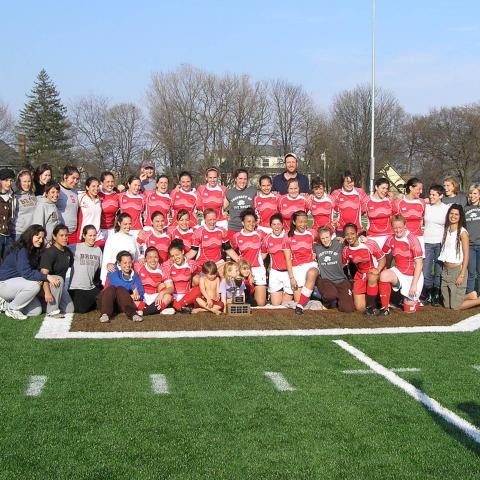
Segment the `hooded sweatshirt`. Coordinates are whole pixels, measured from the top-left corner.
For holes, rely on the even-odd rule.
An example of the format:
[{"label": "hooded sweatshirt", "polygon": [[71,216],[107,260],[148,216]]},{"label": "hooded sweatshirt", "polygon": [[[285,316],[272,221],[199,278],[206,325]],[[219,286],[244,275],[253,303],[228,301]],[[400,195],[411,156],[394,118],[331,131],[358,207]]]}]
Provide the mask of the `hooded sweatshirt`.
[{"label": "hooded sweatshirt", "polygon": [[17,236],[21,235],[30,225],[34,224],[33,219],[37,204],[37,197],[32,192],[18,191],[15,194],[15,210],[13,228],[13,233]]},{"label": "hooded sweatshirt", "polygon": [[34,213],[33,218],[33,224],[38,224],[44,226],[47,232],[46,236],[46,240],[49,241],[52,239],[52,232],[55,227],[59,222],[59,213],[56,204],[51,202],[45,197],[37,197],[37,206]]}]

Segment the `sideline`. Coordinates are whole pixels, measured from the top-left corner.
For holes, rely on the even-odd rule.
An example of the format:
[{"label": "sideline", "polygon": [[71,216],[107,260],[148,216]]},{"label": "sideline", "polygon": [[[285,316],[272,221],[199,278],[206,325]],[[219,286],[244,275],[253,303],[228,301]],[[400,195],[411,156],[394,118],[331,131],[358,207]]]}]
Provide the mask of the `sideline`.
[{"label": "sideline", "polygon": [[421,390],[417,388],[368,356],[348,343],[342,340],[334,340],[333,342],[349,353],[358,360],[363,363],[376,373],[382,376],[388,381],[402,390],[417,401],[449,423],[455,426],[462,431],[476,442],[480,444],[480,431],[473,425],[450,410],[444,407],[437,401],[426,394]]},{"label": "sideline", "polygon": [[357,335],[402,334],[427,333],[448,333],[471,332],[480,329],[480,313],[452,325],[443,326],[394,327],[372,328],[341,328],[319,329],[271,330],[207,330],[185,331],[139,331],[117,332],[94,332],[70,331],[73,314],[66,314],[64,319],[45,317],[39,330],[35,336],[36,339],[142,339],[207,338],[245,337],[307,336],[334,336]]}]

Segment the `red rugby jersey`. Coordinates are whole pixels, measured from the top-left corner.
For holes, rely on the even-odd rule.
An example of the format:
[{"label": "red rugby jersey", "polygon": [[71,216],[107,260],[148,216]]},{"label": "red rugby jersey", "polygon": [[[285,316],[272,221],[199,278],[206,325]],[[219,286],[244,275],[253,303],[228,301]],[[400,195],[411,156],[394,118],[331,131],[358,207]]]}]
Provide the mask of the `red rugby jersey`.
[{"label": "red rugby jersey", "polygon": [[138,272],[137,272],[142,282],[144,289],[145,293],[150,294],[157,293],[157,286],[165,281],[163,273],[160,267],[154,270],[152,270],[145,264],[141,266]]},{"label": "red rugby jersey", "polygon": [[320,199],[312,195],[308,203],[307,207],[313,218],[314,223],[312,228],[317,229],[326,225],[331,226],[333,219],[333,202],[331,198],[325,193]]},{"label": "red rugby jersey", "polygon": [[114,228],[115,218],[120,205],[119,200],[119,193],[115,192],[110,193],[106,193],[100,190],[98,193],[98,196],[101,200],[101,209],[102,207],[100,229],[110,229]]},{"label": "red rugby jersey", "polygon": [[262,253],[268,253],[270,256],[272,269],[283,271],[287,269],[283,248],[283,244],[286,234],[283,230],[279,237],[271,233],[265,236],[262,243]]},{"label": "red rugby jersey", "polygon": [[245,232],[243,229],[234,235],[232,241],[232,247],[239,253],[243,260],[245,259],[250,263],[251,267],[257,267],[263,265],[263,260],[261,256],[261,251],[262,241],[266,234],[258,229],[250,233]]},{"label": "red rugby jersey", "polygon": [[343,191],[343,188],[335,190],[330,195],[333,202],[335,212],[338,214],[338,221],[337,230],[342,230],[347,223],[354,223],[360,232],[362,230],[361,221],[361,206],[367,195],[363,189],[356,187],[350,192]]},{"label": "red rugby jersey", "polygon": [[197,262],[189,259],[185,259],[184,263],[180,266],[169,260],[162,265],[162,273],[166,283],[173,282],[174,290],[175,294],[186,294],[190,289],[192,276],[201,270]]},{"label": "red rugby jersey", "polygon": [[143,192],[145,207],[145,226],[152,226],[151,217],[153,213],[157,211],[161,212],[164,216],[166,225],[169,221],[169,215],[171,207],[172,200],[169,194],[161,194],[155,191],[148,190]]},{"label": "red rugby jersey", "polygon": [[171,240],[178,239],[182,240],[184,245],[184,250],[186,254],[191,248],[192,242],[193,240],[194,230],[190,228],[185,231],[181,230],[177,225],[168,231]]},{"label": "red rugby jersey", "polygon": [[282,214],[284,221],[284,229],[287,230],[290,228],[290,223],[292,215],[297,211],[307,211],[307,207],[306,198],[300,195],[294,199],[287,194],[281,196],[278,202],[278,211]]},{"label": "red rugby jersey", "polygon": [[314,235],[311,231],[307,230],[303,233],[295,231],[292,237],[285,235],[283,242],[283,250],[290,250],[292,258],[292,266],[296,266],[305,264],[315,260],[313,252]]},{"label": "red rugby jersey", "polygon": [[400,238],[399,238],[394,235],[388,237],[383,247],[383,252],[387,253],[391,252],[395,261],[395,266],[403,274],[411,276],[414,274],[415,266],[414,260],[417,258],[422,258],[423,254],[420,242],[416,236],[410,232],[407,231],[406,235]]},{"label": "red rugby jersey", "polygon": [[378,199],[372,196],[366,196],[362,205],[362,212],[367,215],[368,223],[367,236],[381,236],[393,234],[393,230],[391,226],[391,217],[393,213],[393,203],[391,198],[387,197],[382,199]]},{"label": "red rugby jersey", "polygon": [[224,220],[225,218],[223,214],[223,207],[225,196],[227,189],[225,186],[219,185],[213,188],[207,185],[203,184],[198,187],[197,192],[197,196],[198,200],[197,207],[203,214],[204,210],[208,208],[213,208],[217,213],[217,220]]},{"label": "red rugby jersey", "polygon": [[203,265],[206,261],[210,260],[216,263],[222,260],[222,245],[228,241],[226,231],[219,227],[215,227],[213,230],[209,230],[206,226],[201,226],[194,231],[192,242],[192,247],[198,248],[198,252],[196,260],[199,265]]},{"label": "red rugby jersey", "polygon": [[258,193],[254,198],[253,205],[257,213],[259,220],[259,225],[265,227],[270,227],[270,219],[272,215],[278,212],[278,195],[271,193],[267,195],[263,195],[262,193]]},{"label": "red rugby jersey", "polygon": [[366,274],[370,269],[375,267],[373,259],[374,258],[378,260],[385,256],[384,252],[379,248],[378,244],[374,241],[366,239],[368,240],[364,243],[360,242],[358,247],[354,247],[347,245],[344,248],[342,252],[342,259],[343,265],[347,265],[349,261],[353,263],[357,266],[359,275]]},{"label": "red rugby jersey", "polygon": [[158,235],[152,230],[148,231],[145,231],[145,237],[143,240],[137,237],[137,244],[145,246],[145,250],[150,247],[155,247],[159,254],[160,262],[162,263],[166,261],[169,257],[168,253],[168,249],[171,242],[171,238],[165,231]]},{"label": "red rugby jersey", "polygon": [[140,230],[143,228],[142,219],[142,214],[144,210],[144,197],[141,195],[132,195],[127,192],[121,192],[119,196],[120,209],[122,213],[126,213],[131,216],[132,220],[131,230]]},{"label": "red rugby jersey", "polygon": [[394,205],[394,213],[402,214],[406,219],[406,226],[409,232],[417,236],[423,236],[422,226],[425,209],[425,203],[423,199],[419,199],[409,200],[404,198],[395,200]]},{"label": "red rugby jersey", "polygon": [[171,191],[170,195],[172,200],[172,223],[176,221],[177,214],[180,210],[184,209],[188,211],[190,215],[190,226],[193,227],[197,225],[198,223],[196,215],[196,208],[198,200],[197,193],[193,190],[186,192],[179,188]]}]

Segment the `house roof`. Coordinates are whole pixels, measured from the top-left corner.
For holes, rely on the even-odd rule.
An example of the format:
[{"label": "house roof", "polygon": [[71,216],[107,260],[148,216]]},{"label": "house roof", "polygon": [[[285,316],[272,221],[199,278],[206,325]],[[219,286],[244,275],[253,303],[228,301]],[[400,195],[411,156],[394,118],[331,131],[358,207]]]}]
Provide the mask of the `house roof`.
[{"label": "house roof", "polygon": [[17,151],[4,142],[0,140],[0,166],[5,167],[16,167],[18,162],[18,155]]}]

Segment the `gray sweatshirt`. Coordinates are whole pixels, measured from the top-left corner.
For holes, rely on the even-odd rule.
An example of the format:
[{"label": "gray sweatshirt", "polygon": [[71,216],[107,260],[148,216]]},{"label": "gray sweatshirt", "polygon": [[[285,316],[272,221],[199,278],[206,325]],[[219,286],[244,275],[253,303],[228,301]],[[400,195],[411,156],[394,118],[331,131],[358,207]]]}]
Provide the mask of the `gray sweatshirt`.
[{"label": "gray sweatshirt", "polygon": [[74,255],[74,262],[71,275],[71,280],[70,289],[87,290],[92,290],[95,286],[93,282],[96,271],[100,269],[102,261],[102,252],[98,246],[89,247],[85,242],[69,246],[69,248]]},{"label": "gray sweatshirt", "polygon": [[78,200],[78,194],[77,190],[73,189],[68,189],[61,185],[60,184],[59,200],[58,198],[57,205],[60,216],[60,222],[67,226],[69,233],[75,232],[77,228],[79,203]]},{"label": "gray sweatshirt", "polygon": [[480,206],[468,205],[465,209],[466,222],[469,238],[470,244],[476,246],[480,245]]},{"label": "gray sweatshirt", "polygon": [[338,283],[347,280],[343,270],[342,261],[342,256],[343,244],[333,238],[331,245],[327,248],[320,244],[314,244],[314,248],[320,273],[320,277],[331,281],[334,283]]},{"label": "gray sweatshirt", "polygon": [[59,222],[59,213],[56,204],[49,202],[46,197],[37,197],[37,207],[34,213],[32,223],[37,224],[44,226],[47,232],[46,239],[49,242],[52,238],[52,233],[54,228]]},{"label": "gray sweatshirt", "polygon": [[30,225],[34,224],[33,219],[37,204],[37,198],[34,193],[22,191],[17,191],[15,194],[15,208],[13,226],[13,234],[17,236],[21,235]]}]

